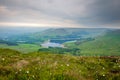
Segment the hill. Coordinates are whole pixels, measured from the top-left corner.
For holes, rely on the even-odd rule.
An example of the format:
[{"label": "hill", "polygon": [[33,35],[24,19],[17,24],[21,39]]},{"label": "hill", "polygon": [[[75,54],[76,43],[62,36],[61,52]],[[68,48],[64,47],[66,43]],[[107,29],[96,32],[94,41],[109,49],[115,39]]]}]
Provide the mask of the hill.
[{"label": "hill", "polygon": [[17,43],[7,41],[3,40],[0,39],[0,44],[5,44],[13,46],[18,45]]},{"label": "hill", "polygon": [[27,54],[20,53],[20,52],[8,49],[0,49],[0,80],[38,80],[120,80],[120,57],[87,57],[75,56],[65,55],[55,54],[43,52],[35,52]]},{"label": "hill", "polygon": [[80,55],[93,55],[91,56],[96,55],[104,55],[102,56],[115,55],[113,56],[118,55],[120,55],[120,30],[113,30],[108,32],[105,34],[106,35],[96,37],[95,40],[84,42],[79,41],[70,43],[66,43],[66,46],[71,47],[76,47],[80,49],[81,50]]},{"label": "hill", "polygon": [[[58,37],[56,36],[60,37],[61,36],[73,35],[77,36],[75,35],[82,35],[80,36],[85,35],[93,34],[94,32],[94,35],[97,35],[101,33],[102,33],[108,29],[104,29],[100,28],[101,29],[94,28],[90,29],[92,28],[50,28],[52,29],[47,29],[47,30],[40,32],[42,33],[37,33],[37,35],[41,36],[39,35],[46,36],[51,36]],[[95,33],[96,33],[97,34],[95,34]],[[36,34],[35,33],[35,35],[36,35]]]},{"label": "hill", "polygon": [[32,38],[31,37],[32,34],[38,32],[40,33],[41,32],[49,28],[44,28],[34,27],[36,28],[32,27],[0,27],[0,40],[3,40],[11,42],[15,42],[15,43],[19,42],[28,43],[33,43],[37,41]]},{"label": "hill", "polygon": [[[74,40],[83,38],[94,37],[95,37],[99,35],[104,34],[107,30],[108,29],[104,29],[100,28],[102,29],[92,28],[94,29],[86,28],[50,28],[52,29],[48,29],[41,32],[34,33],[31,35],[30,35],[33,39],[37,40],[41,41],[39,40],[44,41],[49,39],[50,40],[55,40],[53,39],[58,40],[60,41],[56,41],[59,42],[60,42],[61,39],[62,40],[68,39],[71,40],[71,39]],[[62,41],[61,42],[65,43],[63,42],[67,42],[66,41]]]},{"label": "hill", "polygon": [[105,33],[107,29],[101,29],[93,28],[95,29],[85,28],[52,28],[48,29],[40,28],[28,28],[20,27],[22,28],[17,27],[19,28],[0,28],[0,35],[1,33],[0,38],[1,40],[5,40],[10,42],[21,43],[34,44],[38,43],[36,44],[40,43],[39,44],[49,39],[53,41],[59,40],[59,41],[56,41],[58,42],[60,42],[60,40],[60,39],[64,41],[61,41],[62,43],[66,42],[66,38],[68,42],[69,41],[70,41],[83,38],[90,37],[94,37],[100,35],[100,34],[104,34],[104,31]]}]

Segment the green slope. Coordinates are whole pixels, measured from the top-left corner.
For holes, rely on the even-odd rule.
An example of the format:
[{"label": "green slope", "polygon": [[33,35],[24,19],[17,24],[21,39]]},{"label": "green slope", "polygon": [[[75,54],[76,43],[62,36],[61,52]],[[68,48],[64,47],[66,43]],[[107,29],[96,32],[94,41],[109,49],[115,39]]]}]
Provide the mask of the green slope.
[{"label": "green slope", "polygon": [[31,35],[29,36],[32,38],[38,40],[43,40],[43,41],[48,39],[52,39],[55,38],[60,39],[73,38],[73,37],[76,38],[80,38],[81,36],[88,37],[93,37],[101,34],[105,32],[107,29],[102,29],[92,28],[94,29],[88,28],[50,28],[52,29],[48,29],[44,31],[40,32],[34,33]]},{"label": "green slope", "polygon": [[73,42],[69,43],[66,43],[66,46],[71,47],[76,47],[80,49],[81,49],[80,55],[93,55],[91,56],[95,55],[99,55],[97,56],[102,55],[102,56],[111,55],[115,55],[113,56],[118,55],[120,55],[120,30],[113,30],[115,31],[111,31],[107,33],[103,36],[100,36],[95,39],[96,40],[80,43]]},{"label": "green slope", "polygon": [[120,80],[120,57],[85,57],[75,56],[65,55],[46,53],[41,52],[37,52],[26,54],[21,54],[20,52],[8,49],[0,49],[0,80]]},{"label": "green slope", "polygon": [[25,53],[31,52],[38,51],[38,49],[42,48],[41,47],[40,45],[32,44],[20,44],[13,46],[12,45],[0,44],[0,48],[7,48],[19,51]]}]

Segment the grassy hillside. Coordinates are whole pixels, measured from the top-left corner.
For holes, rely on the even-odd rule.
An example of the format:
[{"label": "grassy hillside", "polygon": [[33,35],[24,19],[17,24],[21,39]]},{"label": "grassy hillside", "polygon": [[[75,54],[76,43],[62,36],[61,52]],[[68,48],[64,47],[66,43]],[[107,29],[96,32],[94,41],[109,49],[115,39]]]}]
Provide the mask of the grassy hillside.
[{"label": "grassy hillside", "polygon": [[85,42],[80,43],[82,42],[74,42],[66,43],[66,46],[71,47],[76,47],[80,49],[81,50],[80,55],[93,55],[91,56],[96,55],[104,55],[102,56],[115,55],[113,56],[118,55],[120,55],[120,30],[116,30],[112,31],[111,33],[111,31],[105,34],[104,36],[100,36],[95,39],[96,40]]},{"label": "grassy hillside", "polygon": [[20,52],[8,49],[0,49],[0,80],[120,80],[120,57],[86,57],[74,56],[66,55],[54,54],[42,52],[37,52],[26,54],[21,54]]},{"label": "grassy hillside", "polygon": [[52,39],[56,38],[54,39],[59,39],[74,38],[89,37],[93,37],[104,33],[107,29],[102,29],[92,28],[94,29],[86,28],[50,28],[52,29],[48,29],[44,31],[40,32],[34,33],[31,35],[30,36],[32,39],[44,41],[45,40]]},{"label": "grassy hillside", "polygon": [[[32,32],[28,30],[28,32],[24,33],[29,28],[25,29],[25,31],[23,31],[23,33],[21,33],[21,30],[22,28],[20,28],[20,31],[18,31],[19,30],[19,28],[16,29],[17,28],[13,29],[13,30],[8,28],[5,28],[4,30],[2,30],[2,32],[0,32],[2,34],[0,35],[0,43],[2,43],[2,44],[8,44],[8,45],[16,45],[16,47],[19,47],[19,45],[17,46],[17,44],[39,44],[44,42],[47,41],[49,39],[51,42],[56,42],[56,43],[63,43],[68,41],[79,40],[80,39],[91,37],[92,38],[93,36],[96,36],[104,33],[105,31],[107,31],[107,29],[96,29],[95,27],[94,29],[89,29],[89,28],[51,28],[51,29],[47,29],[42,31],[40,29],[37,30],[37,29],[34,31],[34,28]],[[18,31],[19,35],[17,35],[17,31]],[[30,30],[33,28],[30,28]],[[39,32],[36,32],[36,30]],[[38,30],[40,30],[40,31],[38,31]],[[17,30],[15,31],[15,30]],[[23,47],[23,48],[25,48]],[[12,30],[12,31],[11,31]],[[20,32],[20,33],[19,32]],[[1,45],[1,44],[0,44]],[[8,48],[8,47],[7,48]],[[13,48],[12,48],[13,49]],[[37,48],[38,49],[38,48]],[[17,50],[18,50],[18,49]]]},{"label": "grassy hillside", "polygon": [[0,44],[5,44],[13,46],[17,45],[17,43],[7,41],[3,40],[0,39]]},{"label": "grassy hillside", "polygon": [[40,45],[32,44],[23,44],[13,45],[15,46],[4,44],[0,44],[0,48],[7,48],[19,51],[25,53],[37,51],[39,51],[37,50],[41,48]]}]

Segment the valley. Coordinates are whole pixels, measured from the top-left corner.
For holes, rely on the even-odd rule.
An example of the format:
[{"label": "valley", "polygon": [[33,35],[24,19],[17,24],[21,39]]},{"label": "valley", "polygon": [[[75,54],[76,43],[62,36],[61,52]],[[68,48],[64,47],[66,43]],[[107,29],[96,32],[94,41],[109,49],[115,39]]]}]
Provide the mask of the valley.
[{"label": "valley", "polygon": [[[55,29],[50,28],[52,29],[46,29],[40,32],[37,32],[37,31],[33,33],[20,34],[16,36],[8,36],[6,40],[4,37],[1,37],[0,48],[7,48],[17,50],[22,52],[25,53],[37,51],[39,51],[43,49],[41,48],[45,49],[44,51],[46,52],[49,49],[46,49],[45,48],[53,47],[52,50],[50,49],[50,51],[55,51],[57,52],[55,53],[60,53],[58,48],[58,51],[57,48],[57,47],[64,51],[63,47],[64,48],[66,48],[72,52],[70,53],[74,55],[87,56],[116,56],[120,55],[119,52],[120,44],[119,40],[120,40],[119,34],[120,36],[120,32],[119,30],[109,29],[96,29],[96,28],[91,29],[77,28],[79,29],[73,28],[59,28]],[[76,50],[74,53],[74,49],[79,51],[76,52]],[[73,51],[71,51],[72,49]]]},{"label": "valley", "polygon": [[56,28],[52,28],[50,29],[46,29],[42,31],[36,31],[30,32],[23,34],[19,33],[19,30],[17,35],[13,35],[14,32],[13,31],[11,35],[9,31],[9,35],[5,34],[0,36],[0,80],[30,80],[119,80],[120,78],[120,30],[118,29],[88,29],[78,28],[80,29],[68,28],[60,28],[54,29]]}]

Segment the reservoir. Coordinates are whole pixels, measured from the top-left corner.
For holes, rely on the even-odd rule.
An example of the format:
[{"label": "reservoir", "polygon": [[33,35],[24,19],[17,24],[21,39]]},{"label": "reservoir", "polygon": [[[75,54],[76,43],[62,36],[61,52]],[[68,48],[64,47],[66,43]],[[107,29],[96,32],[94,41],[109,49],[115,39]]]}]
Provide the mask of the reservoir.
[{"label": "reservoir", "polygon": [[49,40],[41,44],[41,46],[46,48],[51,47],[59,47],[64,48],[64,45],[62,44],[51,42]]}]

